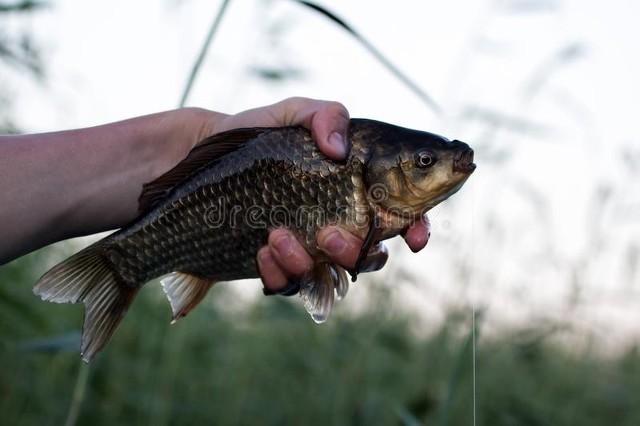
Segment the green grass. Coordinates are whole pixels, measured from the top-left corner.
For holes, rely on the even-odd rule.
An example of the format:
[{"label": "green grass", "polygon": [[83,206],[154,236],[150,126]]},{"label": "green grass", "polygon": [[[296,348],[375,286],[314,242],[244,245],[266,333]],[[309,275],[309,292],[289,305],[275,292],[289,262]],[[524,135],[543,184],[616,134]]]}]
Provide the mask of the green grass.
[{"label": "green grass", "polygon": [[[239,313],[224,308],[233,296],[221,286],[213,289],[206,303],[176,325],[169,326],[169,308],[156,285],[143,289],[109,347],[85,370],[78,355],[78,333],[82,315],[81,306],[46,304],[31,294],[31,287],[44,268],[42,251],[0,268],[0,399],[1,425],[60,425],[77,416],[77,424],[106,425],[120,424],[313,425],[359,425],[472,424],[472,387],[469,312],[452,312],[443,326],[429,338],[416,338],[415,323],[409,315],[387,310],[382,293],[365,313],[354,317],[338,315],[324,326],[315,326],[300,309],[297,299],[264,298]],[[640,357],[635,350],[613,360],[604,360],[589,353],[576,353],[539,337],[539,333],[527,330],[489,339],[480,335],[477,357],[477,421],[484,425],[640,425]]]}]

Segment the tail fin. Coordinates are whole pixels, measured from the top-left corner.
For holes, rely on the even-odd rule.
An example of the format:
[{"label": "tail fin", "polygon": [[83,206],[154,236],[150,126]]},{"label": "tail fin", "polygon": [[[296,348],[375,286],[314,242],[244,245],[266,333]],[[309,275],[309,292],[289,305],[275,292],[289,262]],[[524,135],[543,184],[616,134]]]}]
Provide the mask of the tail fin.
[{"label": "tail fin", "polygon": [[44,300],[59,303],[85,303],[85,312],[81,348],[81,355],[84,362],[89,362],[98,351],[108,342],[119,323],[123,317],[137,292],[137,288],[130,287],[123,283],[110,261],[104,254],[100,241],[74,255],[51,269],[36,284],[33,291]]}]

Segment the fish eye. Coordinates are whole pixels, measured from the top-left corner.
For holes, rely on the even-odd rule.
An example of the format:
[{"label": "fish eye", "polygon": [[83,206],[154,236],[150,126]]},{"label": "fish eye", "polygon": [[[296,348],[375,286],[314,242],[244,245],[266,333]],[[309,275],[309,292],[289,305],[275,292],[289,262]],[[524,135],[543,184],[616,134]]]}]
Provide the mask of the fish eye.
[{"label": "fish eye", "polygon": [[436,157],[430,152],[426,151],[422,151],[417,153],[415,157],[415,163],[418,168],[426,168],[430,167],[434,165],[436,161]]}]

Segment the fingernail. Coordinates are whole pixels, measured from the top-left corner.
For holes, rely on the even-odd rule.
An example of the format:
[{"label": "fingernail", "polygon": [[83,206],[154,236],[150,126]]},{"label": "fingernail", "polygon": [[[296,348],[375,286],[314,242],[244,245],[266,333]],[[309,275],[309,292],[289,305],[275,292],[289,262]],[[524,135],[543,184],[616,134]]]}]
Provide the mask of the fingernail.
[{"label": "fingernail", "polygon": [[321,241],[320,240],[321,249],[326,252],[333,254],[341,254],[347,247],[347,242],[338,231],[334,231],[330,233]]},{"label": "fingernail", "polygon": [[285,234],[277,238],[273,243],[274,247],[279,254],[284,257],[291,255],[293,251],[293,244],[289,235]]},{"label": "fingernail", "polygon": [[346,157],[347,153],[347,149],[346,144],[344,138],[339,132],[334,132],[330,134],[328,140],[329,144],[333,147],[338,155],[342,157]]},{"label": "fingernail", "polygon": [[291,279],[288,283],[286,287],[278,291],[278,294],[284,296],[292,296],[296,294],[300,291],[301,285],[300,280],[296,279]]},{"label": "fingernail", "polygon": [[301,282],[297,279],[292,279],[287,282],[286,286],[278,290],[273,290],[265,286],[262,291],[265,296],[281,295],[282,296],[292,296],[297,294],[300,290],[301,286]]},{"label": "fingernail", "polygon": [[263,295],[267,296],[271,296],[276,294],[276,292],[275,292],[269,288],[265,286],[262,290],[263,291]]}]

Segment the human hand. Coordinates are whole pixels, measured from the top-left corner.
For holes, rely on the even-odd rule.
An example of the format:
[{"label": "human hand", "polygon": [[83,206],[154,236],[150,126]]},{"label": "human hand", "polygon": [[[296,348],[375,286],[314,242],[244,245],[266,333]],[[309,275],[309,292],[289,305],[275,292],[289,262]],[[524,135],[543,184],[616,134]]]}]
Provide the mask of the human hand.
[{"label": "human hand", "polygon": [[[254,109],[225,117],[217,123],[215,131],[219,132],[231,129],[245,127],[261,127],[301,125],[309,129],[320,150],[331,159],[341,160],[346,157],[350,148],[347,133],[349,113],[341,103],[295,97],[269,106]],[[295,294],[297,288],[288,288],[287,284],[294,278],[298,277],[311,270],[314,261],[289,230],[280,227],[269,234],[268,243],[257,252],[257,261],[260,274],[265,287],[265,294]],[[335,263],[349,269],[353,269],[362,245],[361,239],[336,226],[328,226],[319,232],[317,238],[318,247]],[[421,250],[427,243],[430,234],[428,221],[426,217],[409,228],[403,237],[413,252]],[[362,268],[362,272],[374,271],[383,267],[388,257],[386,247],[380,243],[371,250]]]}]

